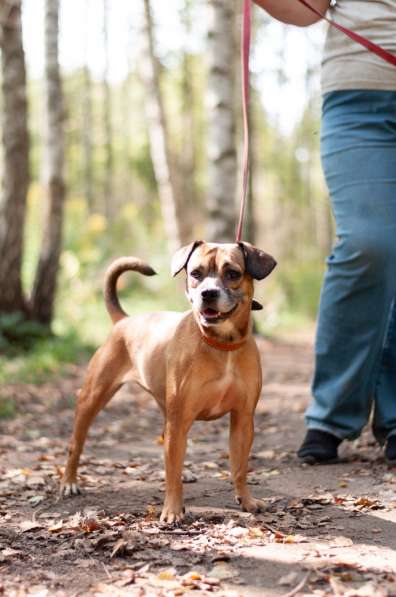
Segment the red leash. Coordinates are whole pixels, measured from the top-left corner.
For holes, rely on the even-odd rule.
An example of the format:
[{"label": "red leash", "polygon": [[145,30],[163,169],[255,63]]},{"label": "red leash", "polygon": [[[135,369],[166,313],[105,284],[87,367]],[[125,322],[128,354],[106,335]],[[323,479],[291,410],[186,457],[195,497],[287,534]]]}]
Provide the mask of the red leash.
[{"label": "red leash", "polygon": [[244,0],[241,45],[242,86],[243,129],[244,131],[243,156],[243,169],[242,192],[239,217],[236,235],[236,241],[238,244],[241,240],[249,183],[249,131],[248,114],[249,92],[249,62],[251,34],[251,0]]},{"label": "red leash", "polygon": [[328,23],[342,32],[350,38],[381,58],[382,59],[396,67],[396,56],[392,54],[380,46],[366,38],[341,25],[333,20],[328,18],[325,14],[318,10],[306,0],[297,0],[303,5]]},{"label": "red leash", "polygon": [[[243,171],[242,192],[239,217],[236,234],[236,243],[240,242],[242,237],[242,231],[248,192],[249,180],[249,136],[248,115],[249,93],[249,64],[251,33],[251,0],[244,0],[243,9],[243,17],[241,43],[242,88],[243,127],[244,133],[243,156]],[[341,31],[350,38],[381,58],[396,67],[396,56],[364,37],[339,24],[314,7],[306,0],[296,0],[329,24]]]}]

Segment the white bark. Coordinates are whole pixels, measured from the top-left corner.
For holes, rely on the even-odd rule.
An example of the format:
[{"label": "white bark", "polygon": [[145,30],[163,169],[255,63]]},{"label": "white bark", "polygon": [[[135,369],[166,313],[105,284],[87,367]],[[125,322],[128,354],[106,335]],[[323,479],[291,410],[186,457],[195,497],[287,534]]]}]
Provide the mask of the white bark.
[{"label": "white bark", "polygon": [[234,240],[235,234],[236,212],[235,203],[237,162],[235,131],[234,88],[234,68],[236,47],[234,38],[235,0],[208,0],[208,63],[209,73],[207,93],[208,128],[208,156],[209,162],[207,212],[208,210],[207,239],[218,242]]},{"label": "white bark", "polygon": [[182,57],[181,76],[181,114],[182,130],[181,151],[178,172],[178,189],[183,199],[183,217],[180,221],[182,241],[187,243],[191,240],[193,232],[193,223],[196,218],[198,195],[195,174],[197,159],[197,142],[198,138],[195,114],[195,100],[193,59],[188,42],[193,34],[192,12],[192,0],[184,0],[181,12],[181,20],[183,24],[185,43]]},{"label": "white bark", "polygon": [[109,57],[108,34],[109,6],[108,0],[103,0],[103,32],[104,54],[103,89],[103,103],[104,135],[105,164],[104,173],[104,205],[106,217],[110,220],[113,218],[115,211],[113,192],[113,148],[112,144],[113,140],[112,123],[112,102],[110,85],[108,80],[109,74]]},{"label": "white bark", "polygon": [[172,172],[171,157],[166,122],[165,112],[160,87],[159,65],[155,54],[153,25],[150,2],[149,0],[144,0],[144,26],[142,44],[142,51],[140,63],[140,74],[146,88],[145,106],[151,155],[158,191],[164,224],[170,250],[172,251],[181,246],[181,239],[177,205],[177,197],[174,178]]},{"label": "white bark", "polygon": [[83,88],[82,109],[83,113],[82,132],[83,160],[84,194],[90,213],[94,208],[93,181],[93,143],[92,139],[93,131],[92,83],[88,60],[88,46],[89,24],[89,0],[85,0],[84,11],[84,57],[83,80]]},{"label": "white bark", "polygon": [[47,194],[47,202],[43,228],[44,231],[38,264],[31,298],[32,310],[34,318],[44,324],[50,325],[52,319],[62,239],[62,231],[65,188],[63,171],[64,165],[64,108],[62,84],[60,75],[58,42],[59,34],[59,0],[46,0],[45,31],[45,53],[46,63],[45,67],[46,85],[46,139],[44,177]]}]

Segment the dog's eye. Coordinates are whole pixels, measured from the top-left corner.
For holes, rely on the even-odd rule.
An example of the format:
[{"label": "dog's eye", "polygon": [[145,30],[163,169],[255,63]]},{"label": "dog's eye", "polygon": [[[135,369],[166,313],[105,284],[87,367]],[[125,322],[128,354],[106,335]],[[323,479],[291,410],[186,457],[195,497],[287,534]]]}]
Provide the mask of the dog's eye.
[{"label": "dog's eye", "polygon": [[242,275],[240,271],[236,270],[228,269],[230,270],[227,270],[225,275],[227,279],[235,281],[236,280],[240,279]]},{"label": "dog's eye", "polygon": [[198,280],[202,278],[202,272],[200,270],[196,269],[190,272],[190,276]]}]

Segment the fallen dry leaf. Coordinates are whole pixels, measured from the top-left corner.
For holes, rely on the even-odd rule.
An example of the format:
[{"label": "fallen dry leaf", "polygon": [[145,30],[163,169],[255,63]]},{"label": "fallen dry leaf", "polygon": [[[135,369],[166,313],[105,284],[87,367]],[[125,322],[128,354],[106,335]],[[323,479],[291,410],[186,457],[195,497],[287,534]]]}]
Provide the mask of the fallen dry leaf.
[{"label": "fallen dry leaf", "polygon": [[112,550],[110,557],[111,558],[125,554],[128,543],[123,539],[119,539],[115,544]]},{"label": "fallen dry leaf", "polygon": [[157,510],[155,505],[148,505],[146,510],[146,514],[144,519],[146,522],[150,522],[156,520],[157,516]]},{"label": "fallen dry leaf", "polygon": [[120,587],[124,587],[134,583],[136,579],[136,574],[134,571],[130,570],[126,570],[124,573],[124,578],[120,580],[115,584]]},{"label": "fallen dry leaf", "polygon": [[43,528],[43,525],[37,521],[31,520],[25,520],[25,521],[20,522],[19,527],[22,533],[39,528]]},{"label": "fallen dry leaf", "polygon": [[291,572],[279,578],[278,584],[282,586],[291,586],[295,584],[296,584],[296,582],[298,577],[298,573],[296,572]]},{"label": "fallen dry leaf", "polygon": [[22,555],[23,552],[20,550],[18,550],[10,548],[5,548],[0,551],[0,561],[2,561],[6,559],[11,558],[18,555]]},{"label": "fallen dry leaf", "polygon": [[187,581],[191,580],[192,581],[201,580],[202,578],[201,574],[197,573],[199,572],[192,571],[184,575],[183,578],[184,579]]},{"label": "fallen dry leaf", "polygon": [[353,541],[351,538],[342,536],[329,536],[328,538],[330,546],[331,547],[348,547],[353,545]]},{"label": "fallen dry leaf", "polygon": [[160,580],[171,581],[176,579],[175,572],[175,571],[172,567],[172,569],[165,570],[161,572],[157,575],[157,579]]},{"label": "fallen dry leaf", "polygon": [[212,577],[220,580],[225,579],[231,578],[239,575],[239,571],[230,564],[225,562],[218,562],[213,567],[210,572],[210,577]]},{"label": "fallen dry leaf", "polygon": [[216,462],[211,461],[207,461],[207,462],[202,463],[202,465],[205,469],[212,470],[216,470],[220,467],[219,466]]},{"label": "fallen dry leaf", "polygon": [[254,538],[261,538],[265,536],[265,534],[263,530],[261,528],[257,527],[251,527],[248,529],[249,535],[249,537]]},{"label": "fallen dry leaf", "polygon": [[52,533],[56,533],[61,531],[62,529],[63,531],[63,520],[61,520],[56,523],[48,527],[48,531]]},{"label": "fallen dry leaf", "polygon": [[99,521],[95,518],[88,517],[88,518],[83,519],[80,524],[80,526],[81,530],[86,531],[84,532],[90,533],[94,531],[99,530],[103,527],[102,526]]},{"label": "fallen dry leaf", "polygon": [[379,500],[375,499],[368,498],[368,497],[363,496],[361,497],[360,497],[354,501],[354,505],[359,507],[361,508],[376,509],[380,508],[380,504]]}]

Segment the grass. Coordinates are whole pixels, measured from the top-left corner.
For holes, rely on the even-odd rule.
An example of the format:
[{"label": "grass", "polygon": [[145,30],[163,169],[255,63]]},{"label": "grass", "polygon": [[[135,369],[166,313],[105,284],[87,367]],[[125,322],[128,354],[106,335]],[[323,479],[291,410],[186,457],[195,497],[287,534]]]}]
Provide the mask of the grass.
[{"label": "grass", "polygon": [[[40,384],[52,377],[63,374],[69,365],[87,361],[96,349],[105,339],[111,328],[110,318],[105,308],[101,292],[92,289],[88,283],[77,285],[72,295],[68,292],[60,292],[57,308],[57,316],[53,325],[54,336],[42,337],[39,332],[24,346],[20,344],[19,339],[26,330],[25,324],[18,319],[7,321],[7,329],[12,328],[15,338],[15,342],[5,340],[0,348],[0,384],[25,383]],[[132,287],[125,287],[120,293],[120,300],[127,313],[132,315],[153,310],[182,310],[188,308],[188,304],[181,293],[165,290],[161,293],[159,276],[154,284],[150,279],[151,288],[145,288],[132,283]],[[0,418],[12,411],[9,406],[4,405],[0,410]],[[174,294],[179,298],[174,301]]]},{"label": "grass", "polygon": [[10,419],[15,417],[16,415],[17,409],[15,400],[8,398],[4,398],[0,397],[0,419]]},{"label": "grass", "polygon": [[[95,348],[83,343],[76,333],[72,333],[64,336],[53,336],[49,338],[44,338],[37,341],[30,350],[24,351],[16,349],[12,351],[12,356],[2,358],[0,362],[0,383],[28,383],[39,384],[45,381],[52,376],[62,374],[68,364],[77,363],[87,360]],[[3,411],[8,409],[4,406],[0,410],[0,417],[4,416]]]}]

